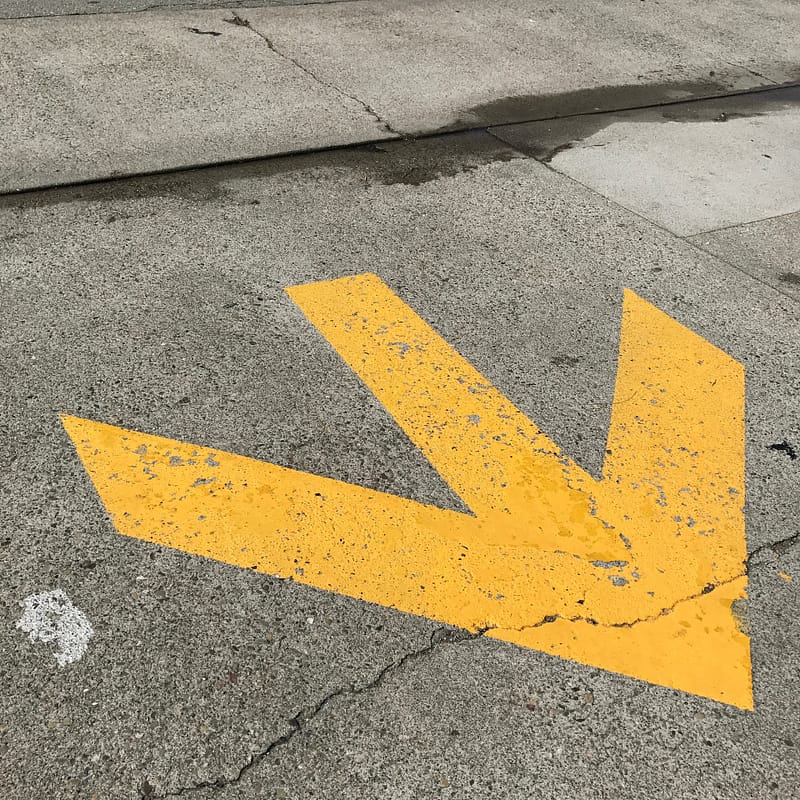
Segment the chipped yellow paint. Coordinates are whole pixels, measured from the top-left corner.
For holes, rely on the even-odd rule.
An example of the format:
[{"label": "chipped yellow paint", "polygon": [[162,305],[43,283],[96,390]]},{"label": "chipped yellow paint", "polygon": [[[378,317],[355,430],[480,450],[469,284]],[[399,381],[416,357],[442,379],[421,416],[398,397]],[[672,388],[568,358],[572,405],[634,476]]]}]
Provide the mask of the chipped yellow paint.
[{"label": "chipped yellow paint", "polygon": [[781,571],[778,571],[778,576],[786,582],[790,582],[793,580],[791,575]]},{"label": "chipped yellow paint", "polygon": [[752,708],[749,639],[737,624],[733,604],[746,598],[744,504],[744,373],[738,362],[628,290],[624,295],[618,372],[603,474],[599,481],[585,472],[373,274],[289,288],[290,297],[379,400],[473,513],[465,514],[233,454],[72,417],[62,420],[119,533],[445,622],[548,653],[747,708]]}]

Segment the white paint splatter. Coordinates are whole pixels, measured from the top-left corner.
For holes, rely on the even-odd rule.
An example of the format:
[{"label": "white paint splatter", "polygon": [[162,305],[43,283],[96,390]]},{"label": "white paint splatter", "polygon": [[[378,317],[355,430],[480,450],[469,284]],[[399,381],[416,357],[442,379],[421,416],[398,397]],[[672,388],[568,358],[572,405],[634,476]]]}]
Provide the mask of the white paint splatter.
[{"label": "white paint splatter", "polygon": [[24,608],[24,613],[15,626],[28,634],[31,642],[56,643],[57,649],[54,656],[61,667],[80,659],[86,651],[88,643],[94,632],[87,618],[81,610],[74,606],[64,591],[59,588],[52,591],[30,595],[20,602],[20,606]]}]

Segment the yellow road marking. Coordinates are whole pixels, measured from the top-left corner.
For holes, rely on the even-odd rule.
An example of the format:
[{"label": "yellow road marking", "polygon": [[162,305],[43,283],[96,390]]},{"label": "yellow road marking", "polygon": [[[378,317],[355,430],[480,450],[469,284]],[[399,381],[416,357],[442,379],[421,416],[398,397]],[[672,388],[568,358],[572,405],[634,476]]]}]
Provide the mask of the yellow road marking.
[{"label": "yellow road marking", "polygon": [[631,292],[625,291],[617,383],[602,480],[587,474],[373,274],[289,288],[292,299],[381,402],[473,513],[464,514],[228,453],[67,416],[63,421],[118,531],[128,535],[475,630],[486,629],[494,637],[746,708],[752,708],[749,641],[738,625],[731,605],[746,596],[744,519],[744,373],[739,363]]}]

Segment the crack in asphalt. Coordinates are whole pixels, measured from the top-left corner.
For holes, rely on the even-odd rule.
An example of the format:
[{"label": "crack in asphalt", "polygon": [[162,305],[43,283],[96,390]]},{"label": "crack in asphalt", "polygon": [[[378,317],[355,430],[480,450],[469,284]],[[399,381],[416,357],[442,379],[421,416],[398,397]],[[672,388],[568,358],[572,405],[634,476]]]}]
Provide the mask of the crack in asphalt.
[{"label": "crack in asphalt", "polygon": [[149,791],[140,791],[141,800],[164,800],[168,798],[185,796],[205,790],[217,790],[239,783],[248,773],[262,762],[274,751],[292,741],[294,737],[302,733],[309,723],[326,708],[328,704],[340,697],[356,696],[380,687],[389,675],[401,669],[407,664],[423,657],[442,646],[460,643],[480,638],[488,629],[473,631],[443,627],[432,631],[428,644],[421,648],[409,652],[382,668],[372,680],[360,685],[351,684],[334,690],[313,705],[304,707],[288,721],[289,730],[273,740],[262,749],[252,754],[232,778],[221,777],[159,794]]},{"label": "crack in asphalt", "polygon": [[631,628],[641,623],[652,622],[671,613],[680,605],[697,599],[737,580],[747,575],[746,571],[714,584],[708,584],[700,591],[686,597],[680,598],[671,605],[663,608],[657,613],[649,616],[621,622],[600,622],[590,617],[580,615],[572,617],[568,617],[561,615],[547,615],[537,622],[516,628],[493,628],[489,630],[506,631],[522,631],[539,628],[557,621],[562,620],[569,622],[585,622],[592,625],[609,628]]},{"label": "crack in asphalt", "polygon": [[489,632],[520,631],[542,627],[560,620],[571,622],[584,622],[605,627],[632,627],[638,624],[653,621],[670,613],[681,604],[689,602],[748,575],[751,560],[768,548],[779,554],[800,542],[800,532],[775,541],[761,545],[749,553],[744,563],[745,569],[740,573],[716,584],[708,584],[699,592],[679,599],[670,606],[651,616],[617,623],[601,623],[586,616],[566,617],[559,615],[547,615],[536,622],[517,628],[502,628],[498,626],[489,626],[472,631],[447,627],[438,628],[431,633],[428,644],[421,648],[409,652],[385,666],[369,681],[360,685],[350,684],[333,690],[313,705],[304,707],[287,721],[289,729],[248,758],[233,777],[220,777],[160,794],[145,779],[140,795],[141,800],[165,800],[169,798],[185,796],[206,790],[214,791],[238,784],[251,771],[256,768],[277,749],[288,744],[297,736],[302,734],[306,728],[330,703],[339,698],[364,694],[380,687],[390,675],[402,669],[408,664],[425,657],[441,647],[481,639]]},{"label": "crack in asphalt", "polygon": [[256,28],[246,19],[238,15],[235,10],[229,9],[233,19],[223,20],[230,24],[247,28],[263,40],[271,51],[281,58],[294,65],[320,85],[333,90],[343,97],[347,98],[359,104],[363,110],[382,126],[386,132],[403,139],[409,139],[407,135],[396,129],[386,120],[370,105],[355,95],[347,92],[337,85],[322,78],[298,60],[279,49],[268,35],[264,34]]},{"label": "crack in asphalt", "polygon": [[763,551],[768,549],[773,551],[777,555],[781,555],[786,552],[792,547],[800,542],[800,531],[776,541],[769,543],[762,544],[749,553],[746,562],[747,566],[749,567],[751,560],[762,553]]}]

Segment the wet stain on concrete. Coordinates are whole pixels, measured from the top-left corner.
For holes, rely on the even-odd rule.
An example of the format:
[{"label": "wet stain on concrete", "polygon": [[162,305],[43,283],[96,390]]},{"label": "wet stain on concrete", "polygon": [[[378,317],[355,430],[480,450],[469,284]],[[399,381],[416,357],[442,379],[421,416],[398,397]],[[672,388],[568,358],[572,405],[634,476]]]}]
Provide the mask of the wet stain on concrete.
[{"label": "wet stain on concrete", "polygon": [[698,123],[709,122],[724,123],[734,119],[749,118],[800,106],[800,86],[793,85],[772,89],[767,89],[708,100],[672,101],[650,107],[610,112],[591,111],[574,116],[567,116],[515,125],[505,125],[491,128],[492,134],[542,162],[549,163],[556,155],[579,144],[614,123]]},{"label": "wet stain on concrete", "polygon": [[[0,196],[0,209],[15,207],[44,207],[77,202],[131,201],[154,198],[175,198],[195,204],[220,203],[258,208],[268,205],[269,196],[243,197],[236,186],[236,180],[294,174],[306,176],[310,173],[336,171],[355,177],[363,186],[400,184],[414,186],[478,169],[489,164],[528,158],[524,154],[485,131],[467,131],[417,140],[391,140],[309,153],[266,158],[234,164],[218,165],[164,174],[106,180],[84,185],[32,191]],[[126,209],[113,214],[107,221],[111,223],[133,217],[143,216]]]},{"label": "wet stain on concrete", "polygon": [[[374,185],[397,185],[414,186],[476,170],[490,164],[531,157],[546,162],[616,121],[655,122],[724,122],[738,117],[753,116],[800,104],[800,85],[753,91],[717,99],[677,102],[691,92],[708,94],[710,84],[685,84],[609,87],[548,97],[507,98],[468,111],[485,125],[495,118],[506,120],[522,115],[559,116],[523,124],[509,124],[485,129],[475,128],[474,121],[459,121],[459,126],[472,128],[453,133],[437,133],[414,139],[387,139],[305,153],[293,153],[222,164],[189,167],[160,174],[137,176],[114,175],[85,184],[32,190],[0,196],[0,208],[44,207],[77,202],[131,201],[155,198],[174,198],[194,204],[221,203],[250,208],[254,213],[268,205],[269,195],[243,197],[235,182],[239,179],[258,178],[336,170],[355,176],[365,188]],[[608,113],[602,109],[609,105],[652,103],[660,99],[661,104]],[[122,208],[107,221],[111,223],[145,214]]]},{"label": "wet stain on concrete", "polygon": [[200,35],[206,35],[214,37],[218,37],[222,35],[221,32],[210,30],[202,30],[196,27],[188,27],[187,30],[195,34]]},{"label": "wet stain on concrete", "polygon": [[566,366],[575,366],[581,361],[580,357],[565,354],[562,354],[551,357],[550,362],[552,365],[561,367]]},{"label": "wet stain on concrete", "polygon": [[795,286],[800,286],[800,273],[792,272],[791,271],[782,273],[778,276],[780,281],[787,284]]},{"label": "wet stain on concrete", "polygon": [[525,156],[511,147],[481,131],[474,131],[447,135],[426,140],[425,147],[420,147],[414,142],[405,141],[389,143],[362,149],[384,154],[382,158],[375,158],[362,161],[361,166],[369,183],[388,185],[400,185],[417,186],[435,180],[473,171],[488,164],[513,160]]},{"label": "wet stain on concrete", "polygon": [[689,100],[696,97],[707,97],[729,93],[730,89],[718,81],[710,80],[648,84],[631,84],[616,86],[603,86],[549,95],[523,95],[506,97],[465,109],[448,129],[459,129],[470,125],[474,127],[526,122],[587,114],[601,113],[653,106]]}]

